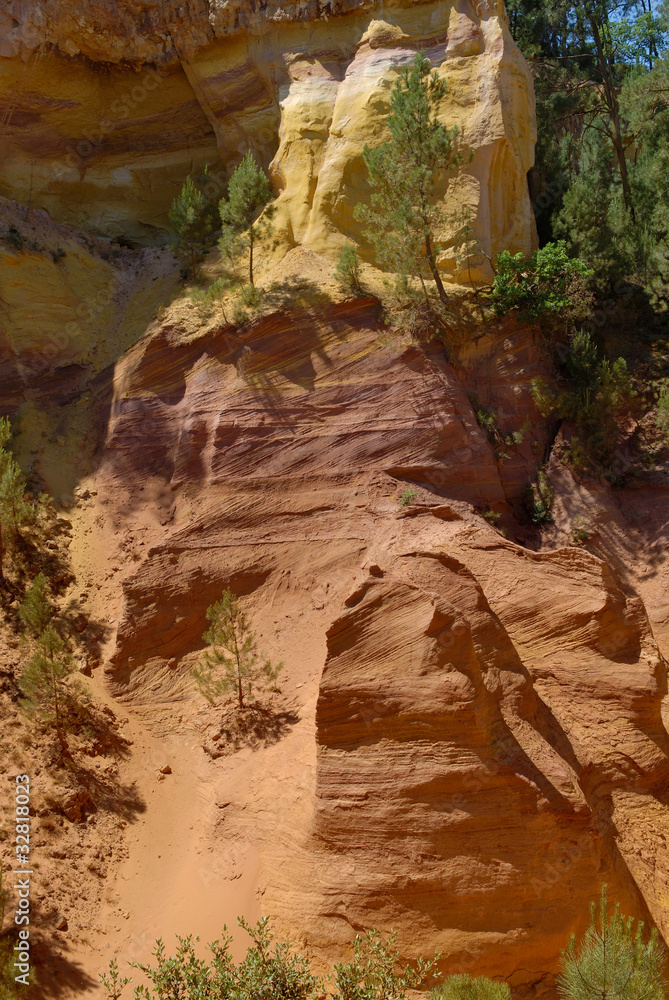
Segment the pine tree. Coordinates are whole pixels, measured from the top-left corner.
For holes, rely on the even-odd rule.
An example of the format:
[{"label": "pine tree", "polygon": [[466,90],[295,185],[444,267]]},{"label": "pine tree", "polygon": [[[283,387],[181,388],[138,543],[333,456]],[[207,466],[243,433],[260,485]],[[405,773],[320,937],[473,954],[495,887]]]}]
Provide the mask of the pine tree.
[{"label": "pine tree", "polygon": [[391,110],[387,122],[391,138],[376,148],[365,146],[363,154],[372,190],[370,205],[357,204],[353,216],[366,225],[365,234],[372,242],[379,263],[400,275],[432,278],[443,303],[447,298],[438,267],[439,242],[438,233],[447,220],[436,202],[435,188],[445,173],[463,162],[463,156],[454,149],[460,130],[455,126],[448,128],[439,119],[438,112],[446,93],[446,85],[422,52],[417,54],[411,66],[403,69],[390,95]]},{"label": "pine tree", "polygon": [[19,679],[18,684],[24,699],[22,706],[26,712],[54,726],[63,757],[69,753],[67,734],[67,710],[71,704],[74,693],[67,683],[75,668],[74,660],[67,649],[66,644],[53,625],[49,624],[37,640],[34,652],[24,669]]},{"label": "pine tree", "polygon": [[194,269],[207,250],[208,241],[214,231],[210,214],[207,210],[207,203],[204,195],[196,186],[189,175],[177,197],[173,202],[169,215],[169,220],[175,235],[175,253],[178,258],[184,261],[189,271]]},{"label": "pine tree", "polygon": [[273,683],[283,667],[283,662],[275,666],[257,651],[256,638],[250,621],[233,592],[226,587],[220,600],[207,609],[206,617],[212,624],[202,637],[209,645],[200,665],[193,670],[193,674],[203,694],[211,702],[224,693],[236,691],[239,709],[245,708],[245,697],[252,698],[254,687]]},{"label": "pine tree", "polygon": [[26,483],[17,462],[6,447],[11,435],[11,427],[8,418],[0,418],[0,583],[4,582],[4,560],[9,541],[21,528],[31,520],[34,512],[32,506],[25,501]]},{"label": "pine tree", "polygon": [[247,152],[230,179],[228,187],[228,197],[221,200],[219,210],[222,226],[222,234],[219,244],[221,250],[233,259],[240,255],[247,255],[250,285],[254,285],[254,251],[257,243],[272,233],[275,210],[270,182],[262,167],[258,165],[251,152]]},{"label": "pine tree", "polygon": [[567,1000],[663,1000],[665,984],[663,970],[665,959],[665,950],[659,941],[657,929],[653,929],[647,942],[643,940],[643,921],[638,921],[635,931],[633,918],[621,915],[618,903],[609,915],[607,903],[607,886],[602,885],[598,918],[595,903],[591,903],[591,923],[578,947],[574,935],[562,955],[562,971],[557,980],[559,992]]},{"label": "pine tree", "polygon": [[37,639],[46,629],[53,615],[54,609],[49,600],[50,587],[47,579],[41,571],[33,582],[27,593],[24,601],[19,608],[18,614],[27,632],[33,639]]}]

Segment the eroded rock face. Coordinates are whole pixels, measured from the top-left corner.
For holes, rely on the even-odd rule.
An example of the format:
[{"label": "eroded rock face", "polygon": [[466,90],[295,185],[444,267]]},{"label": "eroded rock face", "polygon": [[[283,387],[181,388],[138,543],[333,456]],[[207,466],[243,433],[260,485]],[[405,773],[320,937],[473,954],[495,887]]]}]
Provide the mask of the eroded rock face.
[{"label": "eroded rock face", "polygon": [[[533,247],[534,227],[525,177],[533,162],[534,100],[528,70],[509,33],[503,6],[435,2],[388,5],[371,2],[293,4],[195,3],[187,5],[46,3],[37,8],[18,1],[12,4],[0,59],[0,77],[6,150],[0,170],[0,193],[44,207],[57,219],[110,236],[143,243],[163,240],[168,209],[186,174],[211,165],[207,196],[218,200],[224,192],[227,174],[250,148],[269,169],[279,200],[277,227],[285,249],[298,244],[333,257],[346,238],[362,241],[352,207],[370,196],[362,156],[363,144],[382,140],[389,92],[399,70],[422,48],[448,84],[442,119],[461,128],[461,145],[475,154],[442,192],[446,218],[442,235],[447,244],[468,217],[486,255],[505,249],[528,252]],[[486,261],[462,272],[452,250],[445,249],[439,264],[447,277],[481,278]]]},{"label": "eroded rock face", "polygon": [[555,970],[557,953],[570,932],[583,929],[588,903],[600,881],[607,881],[629,912],[649,910],[665,934],[666,912],[658,891],[668,872],[664,838],[669,818],[665,803],[669,744],[659,709],[667,688],[665,667],[638,599],[624,597],[607,567],[590,554],[568,549],[540,556],[487,537],[453,509],[445,521],[443,508],[433,516],[409,519],[399,545],[374,549],[375,564],[368,577],[346,600],[348,607],[328,630],[328,654],[317,707],[318,754],[311,890],[289,891],[289,905],[306,910],[306,921],[331,933],[331,914],[354,926],[376,924],[398,928],[406,953],[417,957],[429,945],[445,952],[444,968],[504,976],[514,983],[536,983]]},{"label": "eroded rock face", "polygon": [[[157,330],[117,367],[100,488],[115,497],[116,516],[128,518],[145,504],[159,504],[165,532],[127,580],[110,677],[120,696],[142,697],[156,677],[178,676],[200,647],[206,608],[228,583],[262,614],[311,615],[311,642],[327,646],[316,710],[314,789],[304,793],[291,828],[253,827],[263,860],[265,909],[277,917],[282,930],[337,959],[359,928],[397,929],[403,958],[443,951],[443,967],[506,977],[512,984],[549,984],[569,933],[581,930],[602,880],[627,911],[654,921],[666,935],[669,745],[661,714],[667,671],[639,597],[604,560],[576,547],[534,553],[500,537],[472,508],[506,500],[506,487],[490,443],[476,424],[464,387],[485,376],[509,431],[525,424],[530,413],[527,393],[506,397],[503,375],[515,365],[529,377],[541,367],[530,332],[503,326],[463,352],[457,368],[447,364],[439,346],[404,346],[384,340],[371,299],[306,314],[274,314],[252,324],[241,336],[227,328],[185,343],[177,326]],[[407,479],[419,487],[418,506],[399,507],[398,498]]]}]

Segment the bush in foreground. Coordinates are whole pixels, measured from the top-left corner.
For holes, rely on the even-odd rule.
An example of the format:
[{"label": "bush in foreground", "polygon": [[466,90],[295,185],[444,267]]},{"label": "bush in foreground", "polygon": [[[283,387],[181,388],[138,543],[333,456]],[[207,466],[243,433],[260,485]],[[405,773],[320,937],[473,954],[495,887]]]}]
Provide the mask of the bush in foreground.
[{"label": "bush in foreground", "polygon": [[[240,918],[237,923],[251,936],[251,944],[243,960],[236,965],[230,951],[231,937],[224,932],[222,939],[207,945],[211,956],[208,960],[197,956],[195,949],[198,937],[179,938],[175,956],[167,957],[163,940],[158,939],[154,953],[156,964],[130,963],[148,978],[150,985],[134,987],[135,1000],[285,1000],[322,1000],[327,996],[325,979],[312,973],[309,958],[293,951],[289,942],[275,942],[264,917],[253,927]],[[398,952],[393,948],[394,934],[384,942],[377,931],[370,931],[354,940],[352,961],[335,965],[330,1000],[406,1000],[406,990],[419,988],[434,974],[438,955],[431,961],[419,960],[415,968],[398,966]],[[120,974],[116,960],[111,960],[108,973],[99,977],[108,1000],[117,1000],[132,980]],[[480,1000],[497,1000],[496,996]]]}]

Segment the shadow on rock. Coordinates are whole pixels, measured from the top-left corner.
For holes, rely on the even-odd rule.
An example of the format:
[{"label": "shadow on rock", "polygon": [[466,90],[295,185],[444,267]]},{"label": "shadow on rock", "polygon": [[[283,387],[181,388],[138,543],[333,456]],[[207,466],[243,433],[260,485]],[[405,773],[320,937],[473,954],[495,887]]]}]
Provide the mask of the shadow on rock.
[{"label": "shadow on rock", "polygon": [[271,746],[286,736],[299,720],[298,714],[291,711],[275,711],[268,707],[257,704],[240,709],[233,707],[226,708],[219,723],[208,731],[203,742],[203,748],[208,755],[214,759],[232,754],[245,747],[257,748]]}]

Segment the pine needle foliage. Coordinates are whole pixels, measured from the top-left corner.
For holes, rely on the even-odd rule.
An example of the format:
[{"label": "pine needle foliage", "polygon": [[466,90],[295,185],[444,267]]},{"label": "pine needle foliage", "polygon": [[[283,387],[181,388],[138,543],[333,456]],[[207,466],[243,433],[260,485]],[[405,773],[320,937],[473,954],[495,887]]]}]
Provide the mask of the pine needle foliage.
[{"label": "pine needle foliage", "polygon": [[18,682],[23,698],[22,707],[27,714],[38,718],[43,722],[53,726],[61,749],[61,757],[69,754],[67,731],[68,725],[68,709],[72,702],[74,691],[67,683],[75,668],[75,663],[67,648],[66,644],[53,625],[49,624],[37,640],[33,653],[23,670]]},{"label": "pine needle foliage", "polygon": [[468,974],[452,974],[430,994],[430,1000],[510,1000],[511,993],[507,983],[493,980],[483,976],[475,977]]},{"label": "pine needle foliage", "polygon": [[618,904],[608,913],[607,886],[603,884],[599,905],[599,915],[594,901],[591,905],[591,923],[578,947],[574,935],[562,955],[562,971],[557,979],[558,989],[564,1000],[664,1000],[665,981],[663,971],[666,955],[664,947],[660,943],[657,930],[653,928],[648,940],[644,941],[644,923],[638,921],[635,929],[633,918],[622,915]]},{"label": "pine needle foliage", "polygon": [[50,588],[47,578],[41,571],[33,582],[27,593],[24,601],[19,608],[18,613],[25,630],[29,637],[36,639],[45,631],[54,613],[54,608],[49,599]]},{"label": "pine needle foliage", "polygon": [[183,261],[188,272],[192,272],[207,251],[210,239],[213,235],[214,227],[205,196],[198,188],[189,175],[183,185],[179,195],[174,199],[168,216],[174,235],[174,251],[177,258]]},{"label": "pine needle foliage", "polygon": [[192,671],[200,689],[207,699],[213,703],[218,697],[231,691],[236,693],[240,710],[245,708],[245,699],[252,699],[256,687],[273,685],[284,663],[272,665],[271,661],[258,652],[256,638],[250,619],[244,612],[238,599],[229,587],[223,591],[221,599],[207,609],[206,616],[211,625],[203,636],[209,647],[205,652],[201,663]]},{"label": "pine needle foliage", "polygon": [[575,467],[584,469],[589,466],[602,471],[608,468],[614,456],[625,420],[636,410],[638,397],[624,357],[612,361],[602,358],[588,331],[578,331],[571,338],[562,367],[568,379],[568,388],[561,388],[538,377],[532,380],[531,390],[534,401],[544,416],[555,415],[574,424],[578,434],[570,443],[570,460]]},{"label": "pine needle foliage", "polygon": [[437,186],[445,184],[445,175],[463,162],[463,155],[456,150],[458,126],[448,127],[439,119],[439,110],[447,91],[446,85],[423,53],[418,52],[411,65],[402,69],[390,97],[390,113],[386,122],[391,138],[375,148],[365,145],[363,155],[372,191],[369,205],[357,204],[353,216],[366,226],[364,233],[373,245],[379,265],[400,275],[432,279],[442,302],[447,302],[447,296],[437,267],[441,244],[438,235],[447,222],[437,199]]},{"label": "pine needle foliage", "polygon": [[228,197],[221,200],[219,205],[222,233],[219,243],[220,250],[233,260],[241,256],[246,256],[248,264],[249,284],[254,285],[254,252],[258,243],[273,233],[273,220],[276,213],[270,181],[265,172],[249,150],[233,173],[228,186]]}]

